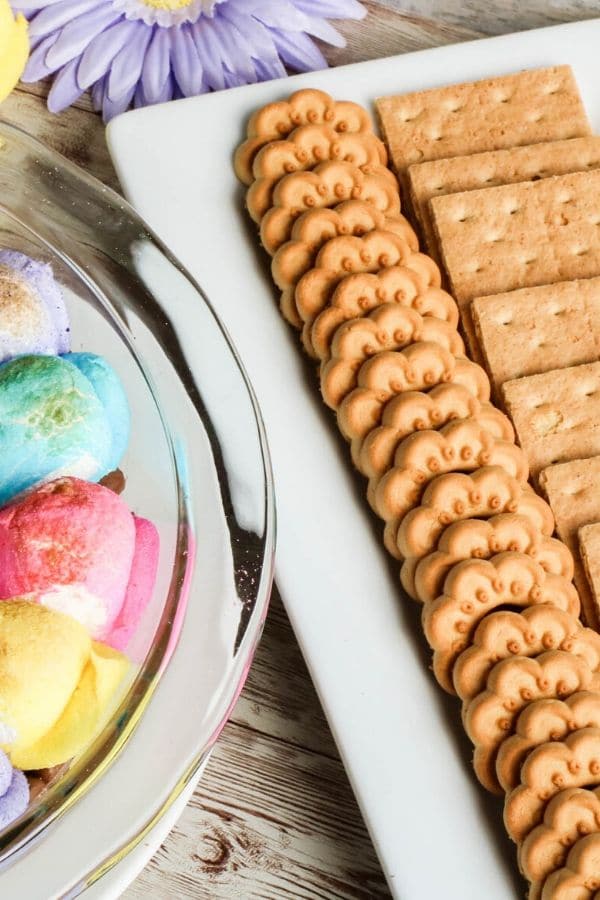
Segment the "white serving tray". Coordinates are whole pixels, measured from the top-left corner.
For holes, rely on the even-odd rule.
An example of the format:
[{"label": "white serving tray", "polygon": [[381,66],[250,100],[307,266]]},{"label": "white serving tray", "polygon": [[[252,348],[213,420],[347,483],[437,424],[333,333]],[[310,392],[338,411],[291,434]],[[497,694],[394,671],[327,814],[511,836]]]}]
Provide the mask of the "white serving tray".
[{"label": "white serving tray", "polygon": [[125,114],[108,126],[109,146],[125,192],[143,216],[200,282],[232,335],[253,381],[265,419],[272,453],[278,499],[279,536],[276,578],[394,896],[415,900],[444,897],[448,900],[502,900],[523,895],[524,883],[518,879],[514,849],[502,831],[501,806],[477,786],[469,766],[470,746],[461,731],[459,707],[434,685],[416,606],[400,593],[396,565],[386,555],[349,458],[293,333],[280,318],[267,266],[254,229],[242,211],[243,192],[232,171],[231,158],[252,110],[306,85],[323,89],[338,97],[370,105],[375,97],[516,71],[520,68],[571,63],[594,128],[600,124],[599,19],[418,52],[190,99]]}]

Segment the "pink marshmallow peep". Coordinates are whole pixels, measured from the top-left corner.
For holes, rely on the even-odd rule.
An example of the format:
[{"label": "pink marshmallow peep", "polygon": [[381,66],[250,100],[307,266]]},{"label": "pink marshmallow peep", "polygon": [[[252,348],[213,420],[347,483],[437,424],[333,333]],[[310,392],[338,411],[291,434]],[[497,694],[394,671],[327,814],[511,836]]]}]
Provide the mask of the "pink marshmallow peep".
[{"label": "pink marshmallow peep", "polygon": [[134,517],[123,500],[106,487],[71,477],[64,477],[45,484],[15,503],[0,511],[0,599],[28,596],[49,607],[72,616],[87,628],[92,638],[120,650],[124,648],[135,630],[152,594],[158,559],[158,535],[153,523]]}]

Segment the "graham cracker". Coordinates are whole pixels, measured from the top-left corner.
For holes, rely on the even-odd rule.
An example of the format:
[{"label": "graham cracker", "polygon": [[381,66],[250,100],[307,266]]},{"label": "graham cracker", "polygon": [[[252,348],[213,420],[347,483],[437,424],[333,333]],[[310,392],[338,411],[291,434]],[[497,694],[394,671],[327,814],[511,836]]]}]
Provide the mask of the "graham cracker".
[{"label": "graham cracker", "polygon": [[[600,275],[600,169],[515,184],[433,198],[430,204],[435,228],[453,293],[462,313],[474,297],[506,292],[526,287]],[[465,330],[473,334],[468,308],[464,317]]]},{"label": "graham cracker", "polygon": [[600,454],[600,361],[507,381],[501,389],[506,408],[513,422],[518,440],[528,459],[532,476],[536,477],[542,469],[552,464],[594,456]]},{"label": "graham cracker", "polygon": [[568,65],[519,72],[514,74],[407,94],[379,98],[375,105],[395,170],[401,177],[410,164],[553,140],[574,138],[589,135],[591,131],[572,71]]},{"label": "graham cracker", "polygon": [[578,531],[582,526],[600,521],[600,457],[596,457],[589,459],[581,459],[551,466],[541,471],[539,480],[554,514],[556,523],[556,530],[560,538],[569,548],[574,555],[575,571],[574,580],[580,595],[584,619],[587,624],[597,630],[600,619],[598,606],[589,588],[583,566],[578,544]]},{"label": "graham cracker", "polygon": [[552,370],[559,363],[566,368],[600,360],[600,331],[596,325],[600,320],[600,277],[546,285],[477,298],[472,302],[470,312],[477,340],[497,396],[503,382]]},{"label": "graham cracker", "polygon": [[[564,140],[551,140],[563,131],[563,124],[557,121],[548,123],[548,142],[432,161],[410,166],[407,171],[406,176],[411,205],[421,227],[427,248],[435,259],[438,255],[435,233],[429,212],[429,201],[434,197],[496,186],[516,183],[592,169],[600,167],[600,137],[593,136]],[[557,132],[556,136],[550,133],[554,127]]]},{"label": "graham cracker", "polygon": [[600,610],[600,523],[595,523],[579,528],[578,533],[579,548],[581,556],[584,571],[587,577],[589,588],[593,596],[596,607]]}]

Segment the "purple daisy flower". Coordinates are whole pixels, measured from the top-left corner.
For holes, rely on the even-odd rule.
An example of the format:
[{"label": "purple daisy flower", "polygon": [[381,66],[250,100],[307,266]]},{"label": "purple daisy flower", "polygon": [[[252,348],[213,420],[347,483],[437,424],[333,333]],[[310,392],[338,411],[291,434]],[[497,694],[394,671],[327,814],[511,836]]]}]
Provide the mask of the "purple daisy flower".
[{"label": "purple daisy flower", "polygon": [[102,112],[106,121],[131,106],[139,106],[284,76],[287,70],[308,71],[326,68],[327,62],[312,38],[340,47],[345,41],[327,19],[362,18],[367,12],[358,0],[44,0],[11,0],[15,11],[22,11],[30,21],[29,30],[32,52],[22,80],[32,83],[53,74],[54,78],[47,105],[55,113],[71,105],[85,90],[91,88],[94,107]]}]

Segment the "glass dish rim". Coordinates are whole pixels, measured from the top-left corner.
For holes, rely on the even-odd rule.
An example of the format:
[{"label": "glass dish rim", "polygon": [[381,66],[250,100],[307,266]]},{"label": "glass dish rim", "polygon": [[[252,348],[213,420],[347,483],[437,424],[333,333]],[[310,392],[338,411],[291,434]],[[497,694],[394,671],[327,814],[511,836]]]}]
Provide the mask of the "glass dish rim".
[{"label": "glass dish rim", "polygon": [[[181,771],[174,774],[174,784],[167,797],[152,813],[146,824],[109,856],[99,861],[88,874],[68,891],[69,897],[91,885],[135,848],[175,802],[207,757],[227,720],[245,681],[261,632],[269,601],[273,577],[276,534],[276,515],[272,467],[264,422],[254,389],[238,352],[225,326],[204,290],[122,195],[17,125],[8,122],[0,116],[0,146],[3,133],[36,150],[42,158],[46,157],[59,174],[63,171],[75,176],[100,200],[116,204],[144,233],[158,250],[189,282],[205,305],[222,336],[231,359],[238,371],[249,398],[253,421],[257,431],[264,490],[264,546],[252,613],[247,622],[238,648],[243,664],[241,675],[227,686],[227,711],[210,734],[199,737],[200,746],[192,762]],[[96,783],[124,749],[128,739],[134,732],[142,716],[150,713],[147,709],[166,667],[159,666],[150,685],[139,700],[132,716],[101,762],[96,764],[59,807],[58,812],[18,846],[16,853],[38,838],[56,819],[68,811],[74,803]],[[83,756],[84,763],[99,756],[95,749],[100,736]],[[48,242],[25,222],[24,226],[42,242]],[[5,205],[8,213],[21,222],[20,214]],[[74,262],[65,256],[64,262],[73,267]],[[58,256],[63,256],[55,246],[49,245]],[[12,852],[5,861],[10,868]],[[129,689],[128,696],[140,675]],[[86,766],[78,762],[78,769]],[[180,492],[179,473],[176,469]]]}]

